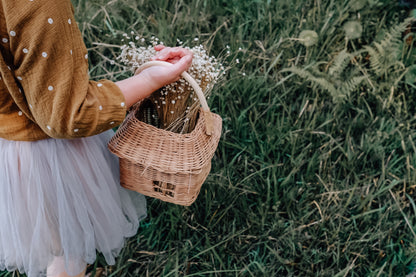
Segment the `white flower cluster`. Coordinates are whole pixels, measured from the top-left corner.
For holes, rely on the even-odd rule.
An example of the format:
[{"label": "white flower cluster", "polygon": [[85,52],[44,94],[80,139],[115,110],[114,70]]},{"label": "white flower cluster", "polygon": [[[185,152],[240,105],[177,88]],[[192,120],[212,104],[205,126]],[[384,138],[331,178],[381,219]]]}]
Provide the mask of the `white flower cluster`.
[{"label": "white flower cluster", "polygon": [[[205,83],[213,85],[219,78],[221,74],[225,72],[224,66],[214,56],[209,56],[203,45],[199,45],[192,47],[188,47],[184,46],[183,48],[187,49],[193,52],[193,62],[188,72],[201,86]],[[121,47],[122,52],[119,57],[120,61],[134,70],[138,68],[143,64],[151,60],[152,57],[156,55],[155,45],[164,44],[158,38],[152,37],[148,46],[138,46],[133,40]],[[145,43],[146,39],[136,36],[135,39],[138,43]],[[195,37],[194,41],[198,41],[199,39]],[[125,34],[126,38],[130,39],[130,37]],[[182,43],[178,38],[178,43]]]},{"label": "white flower cluster", "polygon": [[[199,105],[198,99],[187,81],[182,79],[164,87],[157,92],[148,97],[157,109],[157,116],[160,120],[162,128],[180,132],[188,132],[192,130]],[[217,58],[209,56],[203,45],[199,45],[192,47],[181,46],[193,52],[193,60],[188,72],[196,81],[203,91],[205,96],[208,97],[209,93],[213,87],[225,72],[225,68]],[[119,57],[120,61],[133,70],[135,70],[155,56],[157,52],[154,48],[155,45],[162,44],[157,38],[152,37],[147,46],[136,45],[146,43],[146,39],[136,36],[133,40],[121,47],[122,52]],[[124,38],[131,39],[126,34]],[[179,39],[178,44],[183,44]],[[200,39],[194,39],[197,43]]]}]

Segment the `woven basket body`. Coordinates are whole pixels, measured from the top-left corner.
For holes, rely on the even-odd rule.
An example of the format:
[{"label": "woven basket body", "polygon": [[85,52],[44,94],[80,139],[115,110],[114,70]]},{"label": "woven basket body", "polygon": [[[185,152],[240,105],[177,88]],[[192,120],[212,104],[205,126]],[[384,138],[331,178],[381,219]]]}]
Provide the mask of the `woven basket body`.
[{"label": "woven basket body", "polygon": [[[108,144],[109,150],[120,158],[120,182],[123,187],[136,191],[148,196],[160,199],[164,201],[187,206],[192,204],[196,199],[203,183],[208,175],[211,168],[211,161],[221,136],[222,120],[218,115],[200,110],[198,121],[193,132],[186,134],[179,134],[160,129],[139,120],[134,112],[130,113]],[[207,135],[205,131],[205,121],[208,115],[214,126],[212,135]]]},{"label": "woven basket body", "polygon": [[164,201],[187,206],[191,205],[196,199],[203,183],[207,177],[211,168],[211,160],[217,147],[221,135],[222,123],[222,117],[200,108],[196,125],[192,132],[185,134],[176,133],[161,129],[146,123],[139,116],[140,104],[135,110],[129,113],[124,121],[108,144],[109,150],[120,158],[120,183],[124,187]]}]

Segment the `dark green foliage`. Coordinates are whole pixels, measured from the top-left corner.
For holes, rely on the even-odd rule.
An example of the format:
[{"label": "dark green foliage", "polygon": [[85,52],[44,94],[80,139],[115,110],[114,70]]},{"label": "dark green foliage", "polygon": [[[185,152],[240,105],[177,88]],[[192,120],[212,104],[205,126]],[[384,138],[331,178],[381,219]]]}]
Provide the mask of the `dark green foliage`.
[{"label": "dark green foliage", "polygon": [[[416,99],[414,34],[410,32],[409,11],[398,5],[400,1],[380,0],[364,0],[365,6],[357,0],[336,1],[274,0],[241,1],[237,0],[156,0],[152,1],[136,0],[73,0],[78,20],[90,53],[92,78],[106,78],[117,80],[132,74],[116,61],[123,33],[134,32],[147,37],[154,35],[170,45],[175,45],[177,38],[190,45],[196,36],[217,56],[229,49],[230,54],[226,62],[230,67],[226,80],[215,88],[209,102],[212,109],[224,118],[223,135],[213,163],[212,171],[197,200],[191,207],[182,207],[149,199],[149,216],[143,223],[137,236],[129,240],[116,265],[105,267],[114,276],[405,276],[415,269],[416,253],[416,171]],[[346,41],[343,26],[350,20],[358,21],[363,28],[360,38]],[[314,30],[318,35],[318,43],[307,48],[297,40],[302,30]],[[101,257],[92,268],[106,266]]]}]

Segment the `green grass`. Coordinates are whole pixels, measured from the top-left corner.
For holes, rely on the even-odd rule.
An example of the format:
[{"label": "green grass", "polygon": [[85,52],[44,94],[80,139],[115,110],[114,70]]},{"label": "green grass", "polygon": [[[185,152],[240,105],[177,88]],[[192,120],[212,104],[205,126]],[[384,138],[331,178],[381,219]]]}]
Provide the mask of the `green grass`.
[{"label": "green grass", "polygon": [[[213,162],[213,168],[196,202],[191,207],[182,207],[149,198],[149,216],[142,224],[137,236],[128,241],[115,266],[106,267],[112,276],[406,276],[416,268],[416,141],[415,42],[400,30],[397,40],[388,40],[380,50],[376,46],[409,16],[409,12],[397,5],[396,1],[369,0],[366,8],[354,12],[353,0],[255,0],[251,1],[229,0],[114,0],[73,0],[79,25],[89,49],[91,77],[118,80],[131,74],[120,65],[111,63],[119,53],[122,35],[131,31],[149,37],[154,35],[169,45],[176,45],[177,37],[190,46],[195,36],[206,44],[212,55],[220,55],[229,45],[231,54],[226,61],[230,66],[225,81],[215,88],[209,102],[213,111],[221,115],[224,121],[223,134]],[[364,30],[360,39],[346,41],[342,25],[351,20],[359,20]],[[305,48],[297,38],[302,30],[314,30],[319,36],[318,44]],[[352,54],[337,72],[330,74],[330,69],[343,49]],[[350,88],[346,82],[355,76],[363,77],[360,83]],[[107,266],[101,256],[93,267]],[[331,83],[337,90],[327,89]],[[14,276],[3,272],[0,276]],[[380,58],[376,67],[375,58]]]}]

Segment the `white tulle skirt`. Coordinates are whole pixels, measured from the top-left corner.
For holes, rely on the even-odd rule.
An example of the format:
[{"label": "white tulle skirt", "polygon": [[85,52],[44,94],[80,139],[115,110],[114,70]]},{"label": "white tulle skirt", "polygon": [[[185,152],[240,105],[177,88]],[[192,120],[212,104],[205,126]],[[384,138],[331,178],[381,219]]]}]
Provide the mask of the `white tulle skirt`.
[{"label": "white tulle skirt", "polygon": [[84,269],[86,263],[92,264],[96,258],[96,251],[101,252],[109,265],[115,264],[115,259],[123,246],[125,238],[135,236],[140,222],[146,215],[146,203],[143,195],[123,189],[119,184],[118,159],[107,150],[106,144],[113,134],[113,130],[87,138],[69,140],[49,139],[32,142],[19,142],[0,139],[0,270],[18,270],[26,273],[30,277],[46,276],[46,268],[59,256],[70,275],[77,275]]}]

